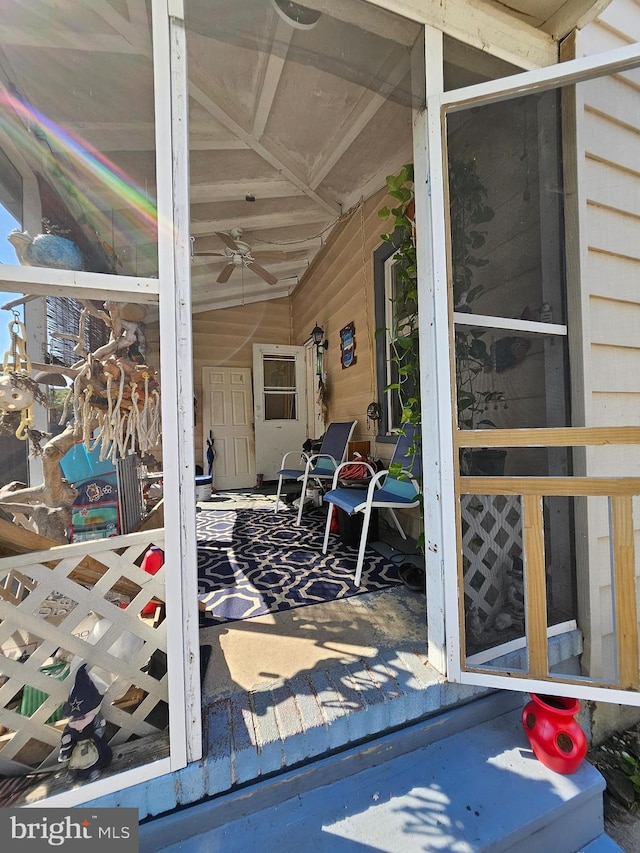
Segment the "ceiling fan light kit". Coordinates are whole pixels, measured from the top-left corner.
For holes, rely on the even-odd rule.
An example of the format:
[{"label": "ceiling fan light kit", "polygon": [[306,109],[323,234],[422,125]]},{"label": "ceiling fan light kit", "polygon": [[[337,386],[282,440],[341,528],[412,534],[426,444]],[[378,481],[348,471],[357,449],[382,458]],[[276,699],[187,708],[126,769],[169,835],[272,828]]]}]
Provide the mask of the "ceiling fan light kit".
[{"label": "ceiling fan light kit", "polygon": [[[252,253],[250,245],[241,239],[243,233],[241,228],[233,228],[228,232],[215,232],[216,236],[224,243],[224,252],[212,252],[208,251],[194,252],[192,256],[227,257],[227,263],[216,279],[216,283],[226,283],[236,267],[245,267],[251,270],[268,284],[272,285],[277,283],[278,278],[256,262],[256,259]],[[263,252],[259,254],[261,258],[275,260],[286,260],[286,252]]]}]

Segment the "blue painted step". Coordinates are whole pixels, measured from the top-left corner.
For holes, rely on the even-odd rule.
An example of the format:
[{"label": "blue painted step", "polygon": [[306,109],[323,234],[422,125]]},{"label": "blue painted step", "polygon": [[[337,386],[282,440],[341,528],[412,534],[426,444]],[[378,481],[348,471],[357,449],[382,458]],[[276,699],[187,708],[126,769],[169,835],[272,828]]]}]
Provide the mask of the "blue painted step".
[{"label": "blue painted step", "polygon": [[534,758],[521,727],[519,708],[446,736],[447,724],[444,720],[444,738],[435,742],[424,727],[410,727],[342,754],[142,825],[140,851],[179,853],[243,853],[257,846],[262,853],[279,853],[284,849],[293,853],[351,853],[379,851],[390,853],[554,853],[608,853],[619,849],[603,832],[603,777],[586,761],[571,777],[553,773]]},{"label": "blue painted step", "polygon": [[622,849],[616,842],[604,833],[587,845],[580,853],[621,853]]}]

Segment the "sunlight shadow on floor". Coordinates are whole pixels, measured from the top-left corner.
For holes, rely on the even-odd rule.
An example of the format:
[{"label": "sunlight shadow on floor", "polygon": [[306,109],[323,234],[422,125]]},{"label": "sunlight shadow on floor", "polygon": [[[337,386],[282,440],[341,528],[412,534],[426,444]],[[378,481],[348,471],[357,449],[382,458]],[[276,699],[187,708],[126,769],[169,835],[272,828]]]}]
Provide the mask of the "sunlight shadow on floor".
[{"label": "sunlight shadow on floor", "polygon": [[203,684],[203,700],[229,695],[235,690],[253,690],[292,678],[300,672],[324,668],[359,659],[374,658],[383,649],[426,647],[426,622],[424,597],[402,586],[332,602],[328,602],[236,622],[200,629],[200,643],[212,646],[211,656]]}]

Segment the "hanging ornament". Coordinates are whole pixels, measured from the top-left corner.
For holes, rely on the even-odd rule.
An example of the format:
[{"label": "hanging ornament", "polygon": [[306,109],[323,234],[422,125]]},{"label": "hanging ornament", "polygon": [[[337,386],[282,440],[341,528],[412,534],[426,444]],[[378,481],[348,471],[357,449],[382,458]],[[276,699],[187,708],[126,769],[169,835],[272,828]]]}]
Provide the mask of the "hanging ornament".
[{"label": "hanging ornament", "polygon": [[4,356],[2,377],[0,375],[0,411],[10,413],[21,413],[21,418],[15,433],[16,437],[21,440],[26,440],[28,430],[33,421],[34,384],[30,377],[31,369],[31,362],[26,352],[25,335],[24,325],[20,322],[18,313],[14,312],[14,318],[9,324],[9,332],[11,340],[11,346]]}]

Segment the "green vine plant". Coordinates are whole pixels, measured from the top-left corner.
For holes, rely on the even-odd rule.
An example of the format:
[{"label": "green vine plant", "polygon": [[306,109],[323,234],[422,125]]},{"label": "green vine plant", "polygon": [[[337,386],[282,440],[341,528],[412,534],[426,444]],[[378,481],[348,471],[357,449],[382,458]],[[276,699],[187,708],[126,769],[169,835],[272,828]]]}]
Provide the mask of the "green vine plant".
[{"label": "green vine plant", "polygon": [[[414,173],[412,164],[406,164],[397,174],[386,177],[387,194],[397,202],[394,207],[384,206],[377,212],[381,220],[390,221],[391,229],[381,237],[393,246],[397,287],[393,298],[392,327],[377,332],[389,334],[393,379],[384,391],[393,390],[397,393],[401,409],[401,424],[419,423],[421,419],[417,271],[414,212]],[[494,211],[487,203],[487,192],[478,175],[475,159],[451,159],[449,169],[453,294],[455,311],[474,313],[474,305],[484,291],[483,285],[474,283],[474,271],[490,262],[476,254],[486,243],[486,233],[482,226],[494,218]],[[457,413],[459,428],[468,429],[496,426],[486,415],[489,408],[504,400],[502,391],[477,389],[476,378],[491,366],[491,354],[485,339],[486,330],[470,327],[459,327],[455,334]],[[461,462],[462,473],[469,473],[471,462],[471,449],[462,451]]]},{"label": "green vine plant", "polygon": [[417,269],[413,214],[414,204],[413,181],[413,165],[404,166],[398,174],[386,178],[388,195],[397,200],[398,204],[392,208],[385,206],[378,211],[378,216],[385,221],[393,217],[393,230],[380,236],[393,246],[394,272],[396,287],[392,301],[392,328],[388,330],[393,375],[393,380],[384,390],[397,392],[401,410],[400,424],[420,423],[418,312]]},{"label": "green vine plant", "polygon": [[[400,406],[400,433],[406,424],[419,424],[421,420],[417,274],[416,249],[414,229],[414,179],[413,164],[403,166],[398,174],[386,177],[388,195],[398,202],[394,207],[385,206],[378,211],[379,219],[386,221],[391,220],[392,230],[380,236],[393,247],[395,286],[392,302],[392,329],[377,329],[377,333],[389,333],[390,358],[392,370],[392,382],[386,386],[385,392],[396,391]],[[401,477],[403,468],[410,470],[418,448],[415,443],[408,451],[409,464],[393,463],[389,469],[392,476]],[[420,551],[424,551],[423,510],[423,497],[421,492],[419,498],[421,531],[417,539],[417,546]]]}]

